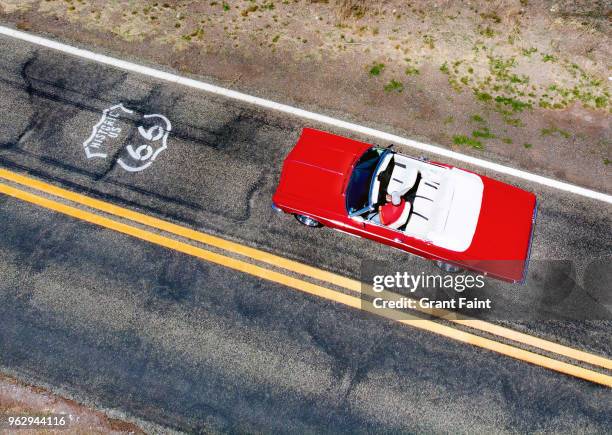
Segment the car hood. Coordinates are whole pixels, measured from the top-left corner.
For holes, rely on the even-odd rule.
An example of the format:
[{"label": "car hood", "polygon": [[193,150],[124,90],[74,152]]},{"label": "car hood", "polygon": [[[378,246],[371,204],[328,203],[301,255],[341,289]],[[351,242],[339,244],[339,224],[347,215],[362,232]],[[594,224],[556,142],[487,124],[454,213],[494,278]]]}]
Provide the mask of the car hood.
[{"label": "car hood", "polygon": [[273,199],[274,203],[282,203],[306,212],[320,213],[322,211],[345,213],[343,190],[355,162],[365,151],[372,147],[372,145],[312,129],[306,128],[302,133],[296,145],[285,160],[279,185]]}]

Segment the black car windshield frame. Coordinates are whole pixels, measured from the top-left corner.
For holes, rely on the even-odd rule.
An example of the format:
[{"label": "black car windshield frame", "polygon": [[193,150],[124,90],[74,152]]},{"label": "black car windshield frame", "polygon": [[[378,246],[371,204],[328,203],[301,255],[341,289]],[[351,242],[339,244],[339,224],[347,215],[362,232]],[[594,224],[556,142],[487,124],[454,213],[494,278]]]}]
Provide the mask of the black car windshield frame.
[{"label": "black car windshield frame", "polygon": [[[373,182],[379,170],[382,161],[387,154],[392,151],[386,148],[379,156],[378,160],[374,169],[372,173],[372,177],[370,180],[370,184],[368,187],[368,195],[367,202],[365,206],[357,210],[350,211],[349,204],[348,205],[349,198],[347,194],[347,211],[350,217],[358,216],[368,211],[372,210],[373,204],[371,200],[371,195],[373,186]],[[378,147],[371,147],[364,155],[374,149],[381,149]],[[350,189],[350,181],[348,186]],[[360,159],[363,158],[363,154]]]}]

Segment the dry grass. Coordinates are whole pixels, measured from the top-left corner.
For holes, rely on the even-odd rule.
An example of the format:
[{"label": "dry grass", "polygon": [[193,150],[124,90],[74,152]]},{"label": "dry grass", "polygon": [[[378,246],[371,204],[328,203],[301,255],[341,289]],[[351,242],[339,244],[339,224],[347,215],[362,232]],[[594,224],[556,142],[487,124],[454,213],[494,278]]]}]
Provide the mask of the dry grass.
[{"label": "dry grass", "polygon": [[[378,0],[333,0],[333,7],[337,10],[340,17],[345,19],[354,18],[358,19],[364,17],[369,12],[376,8],[378,11],[382,2]],[[330,4],[329,0],[308,0],[314,4]]]},{"label": "dry grass", "polygon": [[[458,93],[472,93],[476,100],[496,103],[498,111],[521,111],[526,108],[564,109],[579,101],[588,108],[612,111],[609,86],[603,60],[609,57],[605,44],[609,32],[597,28],[608,19],[605,7],[597,2],[584,7],[561,1],[543,16],[541,6],[527,2],[516,3],[479,1],[466,5],[456,2],[401,2],[397,0],[306,0],[309,4],[262,0],[244,1],[176,2],[159,3],[121,0],[112,5],[98,0],[56,0],[32,1],[0,0],[0,7],[10,12],[20,8],[37,8],[39,13],[63,17],[91,28],[109,31],[129,42],[154,41],[172,46],[176,51],[194,48],[209,51],[245,49],[289,50],[300,56],[322,59],[332,62],[346,54],[358,54],[363,63],[360,69],[384,61],[386,67],[380,78],[387,82],[407,75],[414,78],[424,66],[429,65],[445,74],[451,89]],[[572,38],[561,37],[567,33],[573,34]]]},{"label": "dry grass", "polygon": [[356,18],[361,18],[372,8],[373,4],[378,2],[366,0],[338,0],[338,8],[340,13],[342,17],[347,18],[353,17]]}]

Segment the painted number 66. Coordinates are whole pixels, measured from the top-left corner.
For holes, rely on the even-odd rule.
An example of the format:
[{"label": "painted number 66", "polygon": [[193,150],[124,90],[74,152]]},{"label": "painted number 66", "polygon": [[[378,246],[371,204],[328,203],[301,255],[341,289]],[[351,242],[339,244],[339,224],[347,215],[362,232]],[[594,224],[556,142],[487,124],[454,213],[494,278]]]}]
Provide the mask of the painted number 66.
[{"label": "painted number 66", "polygon": [[167,141],[168,135],[171,130],[171,123],[165,116],[157,114],[152,114],[148,115],[144,115],[144,118],[156,118],[164,122],[165,126],[155,125],[147,129],[143,126],[138,127],[139,135],[148,142],[156,142],[161,141],[161,145],[156,150],[152,144],[142,144],[136,147],[130,144],[125,147],[130,159],[119,159],[118,162],[121,167],[127,171],[134,172],[142,171],[152,164],[158,154],[167,148]]}]

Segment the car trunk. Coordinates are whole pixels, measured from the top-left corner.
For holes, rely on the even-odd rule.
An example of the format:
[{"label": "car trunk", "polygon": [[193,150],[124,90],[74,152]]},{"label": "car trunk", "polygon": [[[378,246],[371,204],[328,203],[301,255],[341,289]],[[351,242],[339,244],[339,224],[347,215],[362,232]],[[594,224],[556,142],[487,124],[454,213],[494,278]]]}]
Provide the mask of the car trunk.
[{"label": "car trunk", "polygon": [[524,280],[529,253],[536,208],[536,199],[534,194],[504,183],[482,176],[484,185],[483,197],[479,220],[471,246],[465,253],[465,262],[469,267],[511,282],[518,282]]}]

